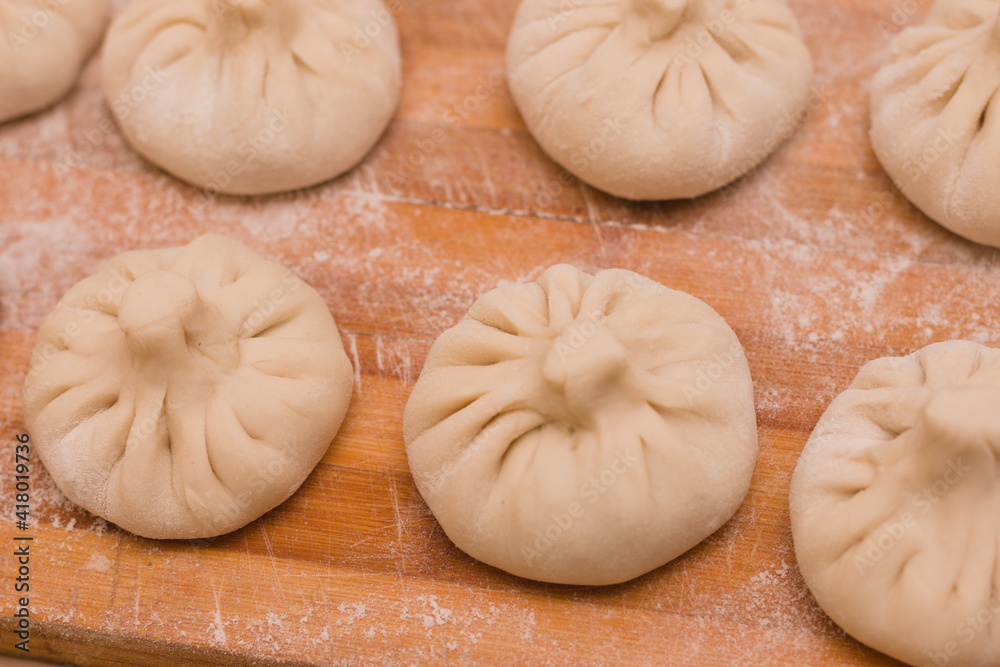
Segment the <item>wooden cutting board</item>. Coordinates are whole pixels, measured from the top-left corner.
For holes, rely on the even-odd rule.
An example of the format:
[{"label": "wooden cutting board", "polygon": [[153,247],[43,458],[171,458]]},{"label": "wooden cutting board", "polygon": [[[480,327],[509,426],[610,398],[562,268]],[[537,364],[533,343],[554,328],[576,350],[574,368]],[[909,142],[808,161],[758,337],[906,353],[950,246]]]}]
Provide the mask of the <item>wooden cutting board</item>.
[{"label": "wooden cutting board", "polygon": [[[297,194],[253,199],[217,198],[202,206],[200,193],[137,159],[108,122],[95,59],[70,97],[50,111],[0,127],[0,540],[0,617],[0,653],[13,654],[13,474],[15,437],[25,431],[19,395],[37,328],[65,291],[120,251],[182,244],[207,231],[227,234],[288,267],[320,291],[339,324],[356,372],[355,394],[344,426],[320,465],[292,500],[243,529],[208,542],[160,542],[137,538],[74,507],[61,495],[36,459],[32,462],[31,656],[86,665],[305,663],[328,664],[467,664],[886,665],[895,663],[847,638],[819,610],[800,578],[793,555],[786,496],[795,460],[822,411],[867,360],[957,337],[1000,346],[995,292],[1000,276],[998,253],[948,234],[894,194],[867,141],[867,86],[891,35],[921,14],[920,3],[868,0],[792,1],[817,65],[812,111],[792,140],[761,168],[725,191],[690,202],[636,204],[614,199],[562,176],[527,134],[503,82],[503,48],[516,6],[512,0],[440,0],[400,3],[406,89],[396,119],[380,144],[360,167],[337,181]],[[731,324],[746,347],[755,381],[761,450],[751,491],[737,516],[703,544],[666,566],[627,584],[595,589],[539,584],[508,575],[466,557],[447,540],[422,501],[409,475],[400,431],[404,404],[434,337],[458,321],[477,296],[505,281],[527,281],[558,261],[593,270],[626,267],[707,301]]]}]

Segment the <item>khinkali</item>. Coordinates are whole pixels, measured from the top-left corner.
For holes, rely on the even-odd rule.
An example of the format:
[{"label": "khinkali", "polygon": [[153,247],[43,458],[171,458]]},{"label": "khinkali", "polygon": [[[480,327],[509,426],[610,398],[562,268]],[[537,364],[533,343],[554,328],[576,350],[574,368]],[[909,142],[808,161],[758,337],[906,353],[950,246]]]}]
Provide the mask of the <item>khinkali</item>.
[{"label": "khinkali", "polygon": [[293,494],[327,450],[345,415],[354,377],[334,322],[322,298],[308,285],[277,264],[263,259],[237,242],[218,236],[203,236],[186,247],[129,252],[118,256],[66,293],[39,332],[23,394],[26,424],[47,471],[70,500],[135,534],[155,538],[201,538],[233,531],[273,508]]},{"label": "khinkali", "polygon": [[104,86],[109,104],[124,134],[139,153],[172,174],[212,193],[259,194],[290,190],[329,180],[356,165],[373,147],[391,119],[400,96],[401,61],[395,20],[380,0],[346,0],[334,3],[317,0],[134,0],[111,27],[103,54]]},{"label": "khinkali", "polygon": [[556,583],[596,585],[624,582],[665,564],[712,534],[734,514],[748,491],[758,449],[751,377],[742,347],[730,327],[704,302],[626,270],[606,270],[594,276],[561,264],[546,271],[536,282],[498,288],[480,297],[463,320],[436,340],[405,408],[403,431],[410,467],[419,490],[451,541],[471,556],[519,576]]},{"label": "khinkali", "polygon": [[789,502],[795,551],[803,577],[820,605],[838,625],[861,642],[914,666],[985,667],[1000,663],[1000,472],[1000,352],[965,340],[933,344],[906,358],[883,358],[864,366],[848,390],[837,397],[821,418],[801,456],[792,479]]},{"label": "khinkali", "polygon": [[84,65],[103,35],[110,16],[111,0],[0,0],[0,122],[44,109],[65,96],[73,88]]},{"label": "khinkali", "polygon": [[809,101],[812,62],[792,15],[780,0],[522,0],[507,46],[507,68],[510,90],[526,124],[542,148],[563,167],[596,188],[627,199],[667,199],[695,197],[721,187],[753,169],[790,136],[802,121]]},{"label": "khinkali", "polygon": [[994,104],[1000,89],[1000,27],[997,0],[937,0],[923,25],[906,29],[892,41],[889,56],[873,80],[871,88],[871,142],[882,165],[904,195],[932,219],[959,235],[980,243],[1000,246],[1000,123],[1000,104]]}]

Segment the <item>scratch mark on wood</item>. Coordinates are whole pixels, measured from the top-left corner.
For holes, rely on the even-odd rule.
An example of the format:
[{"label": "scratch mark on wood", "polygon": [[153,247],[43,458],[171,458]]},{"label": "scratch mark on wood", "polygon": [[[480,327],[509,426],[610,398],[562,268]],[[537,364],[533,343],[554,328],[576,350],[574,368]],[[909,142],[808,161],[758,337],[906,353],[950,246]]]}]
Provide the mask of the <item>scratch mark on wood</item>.
[{"label": "scratch mark on wood", "polygon": [[281,582],[280,575],[276,564],[276,560],[266,527],[262,525],[261,528],[261,532],[272,570],[274,574],[274,579],[279,591],[281,588],[280,584]]},{"label": "scratch mark on wood", "polygon": [[214,616],[214,622],[210,625],[210,629],[214,626],[213,638],[215,642],[222,646],[226,645],[229,640],[225,631],[221,613],[221,586],[217,588],[213,579],[209,584],[212,590],[215,607]]},{"label": "scratch mark on wood", "polygon": [[495,187],[492,179],[491,172],[488,161],[486,160],[480,145],[476,143],[475,147],[476,155],[482,169],[483,182],[488,191],[490,203],[492,203],[495,198]]},{"label": "scratch mark on wood", "polygon": [[120,576],[122,553],[122,537],[120,532],[116,535],[115,556],[114,571],[112,579],[112,584],[109,597],[108,610],[109,615],[113,614],[117,592],[120,580]]},{"label": "scratch mark on wood", "polygon": [[349,348],[353,361],[355,380],[355,385],[358,398],[362,395],[363,391],[361,368],[357,345],[357,335],[351,335]]}]

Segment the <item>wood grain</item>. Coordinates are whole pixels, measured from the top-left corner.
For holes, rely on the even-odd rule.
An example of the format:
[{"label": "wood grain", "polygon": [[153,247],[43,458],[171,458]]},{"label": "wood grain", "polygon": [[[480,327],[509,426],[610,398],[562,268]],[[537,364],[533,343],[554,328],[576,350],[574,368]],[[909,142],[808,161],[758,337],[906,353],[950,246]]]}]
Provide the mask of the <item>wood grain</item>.
[{"label": "wood grain", "polygon": [[[820,413],[868,359],[958,337],[1000,346],[994,290],[1000,275],[997,251],[968,243],[933,224],[893,191],[867,141],[867,84],[896,26],[892,0],[791,1],[816,62],[815,103],[798,132],[772,159],[731,187],[694,201],[638,204],[614,199],[564,176],[528,135],[503,83],[503,47],[516,4],[507,0],[444,0],[404,4],[397,17],[403,41],[405,88],[397,118],[364,164],[337,181],[300,193],[254,199],[205,196],[142,162],[117,133],[98,130],[107,119],[95,58],[71,97],[47,112],[0,127],[0,506],[0,540],[10,543],[14,435],[25,432],[19,397],[36,329],[64,292],[118,251],[182,244],[209,230],[229,235],[290,268],[320,291],[338,322],[356,370],[355,394],[344,426],[322,462],[295,497],[261,519],[227,536],[194,542],[155,542],[134,537],[69,504],[35,460],[32,656],[87,665],[266,664],[460,664],[896,665],[845,636],[819,611],[796,570],[787,515],[787,486],[798,455]],[[706,300],[733,326],[747,350],[755,382],[761,450],[749,498],[722,530],[676,561],[627,584],[597,589],[547,585],[516,578],[470,559],[446,540],[409,476],[400,430],[403,407],[433,339],[459,319],[478,295],[504,281],[530,280],[558,261],[589,269],[626,267]],[[5,573],[0,606],[0,653],[13,654],[11,585]],[[13,572],[11,552],[3,547],[0,572]]]}]

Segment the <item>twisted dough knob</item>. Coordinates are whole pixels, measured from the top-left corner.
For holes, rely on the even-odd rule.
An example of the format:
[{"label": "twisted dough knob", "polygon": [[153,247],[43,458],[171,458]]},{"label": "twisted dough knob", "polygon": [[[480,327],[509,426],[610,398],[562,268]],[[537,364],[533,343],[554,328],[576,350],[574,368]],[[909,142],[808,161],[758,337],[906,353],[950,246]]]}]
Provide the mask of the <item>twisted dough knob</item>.
[{"label": "twisted dough knob", "polygon": [[168,371],[180,361],[199,353],[227,371],[238,366],[239,354],[236,334],[230,330],[221,314],[201,298],[194,284],[186,277],[167,271],[156,271],[138,277],[123,294],[118,315],[119,325],[126,337],[127,344],[139,362]]},{"label": "twisted dough knob", "polygon": [[[591,424],[598,407],[604,402],[613,400],[620,387],[620,381],[627,367],[628,350],[606,326],[588,319],[579,318],[553,342],[543,361],[542,372],[546,381],[554,391],[556,404],[551,406],[554,419],[564,419],[580,425]],[[566,414],[560,414],[562,408]]]},{"label": "twisted dough knob", "polygon": [[680,23],[692,0],[628,0],[622,5],[623,21],[627,30],[631,30],[644,42],[648,44],[670,35]]}]

